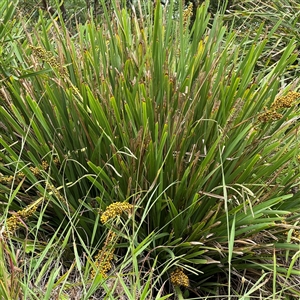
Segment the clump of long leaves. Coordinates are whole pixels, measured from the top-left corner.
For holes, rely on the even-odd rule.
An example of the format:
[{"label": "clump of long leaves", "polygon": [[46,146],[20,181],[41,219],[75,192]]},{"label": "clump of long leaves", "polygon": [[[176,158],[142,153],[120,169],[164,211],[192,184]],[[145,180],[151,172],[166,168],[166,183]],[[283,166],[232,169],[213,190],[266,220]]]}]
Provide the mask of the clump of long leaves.
[{"label": "clump of long leaves", "polygon": [[[254,37],[259,27],[263,22],[266,32],[277,24],[280,19],[280,23],[272,35],[268,39],[265,49],[257,63],[259,69],[263,68],[271,70],[280,58],[285,48],[291,40],[296,37],[295,41],[296,45],[294,52],[297,54],[297,58],[295,62],[289,66],[284,75],[282,73],[281,81],[284,83],[289,83],[299,76],[299,53],[300,45],[298,37],[299,33],[299,2],[292,0],[278,0],[276,1],[235,1],[226,16],[226,20],[234,22],[234,27],[238,36],[239,35],[242,39],[245,32]],[[264,38],[263,34],[260,38]]]},{"label": "clump of long leaves", "polygon": [[[7,47],[14,53],[5,69],[1,69],[0,143],[1,199],[2,210],[7,219],[12,211],[18,211],[34,202],[36,221],[27,222],[27,238],[35,240],[27,244],[48,240],[48,246],[41,246],[44,260],[51,245],[60,245],[60,249],[76,259],[76,266],[80,269],[78,252],[84,251],[90,255],[86,266],[85,277],[94,266],[90,261],[93,254],[104,242],[107,229],[119,232],[119,253],[122,257],[111,274],[127,294],[138,295],[142,299],[174,291],[166,286],[163,292],[160,288],[176,267],[182,268],[190,278],[190,288],[185,290],[185,296],[216,293],[215,281],[230,295],[236,287],[232,287],[233,278],[245,277],[253,293],[257,291],[256,281],[264,270],[263,280],[270,274],[274,275],[272,292],[276,293],[276,284],[280,282],[284,288],[296,294],[298,289],[278,279],[300,274],[292,259],[299,247],[292,242],[296,239],[293,229],[299,215],[299,208],[293,204],[299,194],[295,193],[299,177],[297,124],[297,100],[288,108],[280,110],[281,117],[274,119],[265,117],[277,98],[288,93],[290,86],[282,86],[280,79],[295,60],[296,41],[292,38],[284,47],[273,68],[256,70],[261,54],[268,50],[266,46],[281,23],[276,24],[266,32],[263,24],[257,27],[255,38],[250,33],[242,39],[234,31],[224,26],[222,16],[217,14],[212,21],[207,11],[208,3],[199,8],[190,31],[183,6],[179,4],[179,17],[174,19],[173,2],[166,8],[141,5],[138,19],[134,10],[118,9],[113,1],[113,12],[103,5],[104,19],[100,24],[92,20],[83,25],[78,25],[78,34],[71,36],[62,21],[58,23],[41,15],[32,32],[27,29],[23,40],[10,39]],[[101,224],[98,217],[111,203],[129,201],[135,208],[130,218],[120,226]],[[64,272],[59,279],[59,268],[50,273],[49,298],[51,289],[70,276],[70,272]],[[84,297],[89,297],[99,284],[109,291],[103,280],[96,276]],[[37,283],[46,269],[40,270],[41,258],[31,269],[28,281],[39,271]],[[145,280],[145,289],[133,284],[130,291],[123,276],[139,281]],[[48,258],[48,266],[52,264],[54,258]],[[176,288],[175,293],[181,296],[181,290]],[[75,240],[80,242],[80,247],[74,245]],[[52,253],[61,257],[62,253]]]}]

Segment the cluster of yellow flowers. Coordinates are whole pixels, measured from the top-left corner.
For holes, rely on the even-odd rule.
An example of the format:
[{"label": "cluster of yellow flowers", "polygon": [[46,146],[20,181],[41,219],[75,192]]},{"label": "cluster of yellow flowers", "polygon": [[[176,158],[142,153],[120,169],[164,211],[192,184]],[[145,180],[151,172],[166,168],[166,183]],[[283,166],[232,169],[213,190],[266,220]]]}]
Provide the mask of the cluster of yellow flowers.
[{"label": "cluster of yellow flowers", "polygon": [[265,112],[261,114],[258,118],[259,121],[262,122],[274,121],[282,118],[282,114],[277,112],[277,110],[284,108],[289,108],[293,106],[295,104],[296,100],[300,98],[300,93],[292,91],[289,91],[287,95],[279,97],[273,102],[270,109],[269,110],[265,108]]},{"label": "cluster of yellow flowers", "polygon": [[[114,232],[110,230],[108,234],[104,244],[102,248],[95,257],[95,264],[96,268],[99,272],[104,278],[107,277],[107,272],[112,268],[112,264],[111,263],[113,259],[114,249],[115,251],[114,245],[117,241],[118,238]],[[96,270],[92,270],[91,275],[92,278],[94,278],[96,274]]]},{"label": "cluster of yellow flowers", "polygon": [[189,280],[188,276],[184,273],[183,269],[178,267],[172,272],[170,277],[172,285],[178,286],[189,287]]},{"label": "cluster of yellow flowers", "polygon": [[44,62],[48,63],[52,69],[56,70],[61,77],[63,79],[68,82],[71,86],[71,91],[74,91],[80,98],[80,92],[76,86],[70,81],[66,67],[61,65],[60,61],[55,57],[51,51],[47,51],[41,47],[40,46],[36,47],[37,46],[30,45],[30,47],[32,51],[34,56],[35,56]]},{"label": "cluster of yellow flowers", "polygon": [[41,172],[39,167],[31,167],[29,168],[32,173],[36,176],[40,175]]},{"label": "cluster of yellow flowers", "polygon": [[[7,219],[6,226],[7,230],[3,230],[5,237],[8,233],[12,234],[22,226],[28,218],[34,214],[39,204],[43,198],[43,197],[21,210],[16,212],[10,217]],[[24,173],[20,171],[16,175],[16,177],[12,176],[13,175],[4,176],[0,173],[0,184],[6,185],[11,184],[15,177],[16,182],[19,182],[21,178],[25,177]],[[29,167],[30,171],[36,176],[41,175],[41,169],[46,171],[49,169],[49,165],[46,161],[42,161],[42,167]],[[55,188],[52,185],[50,188],[52,192],[56,195],[58,199],[62,198],[59,194]],[[54,159],[55,164],[59,164],[58,158]]]},{"label": "cluster of yellow flowers", "polygon": [[[113,256],[115,248],[114,245],[117,243],[118,237],[114,231],[110,230],[109,231],[104,244],[102,248],[95,257],[95,259],[96,270],[93,270],[92,270],[91,274],[92,278],[96,275],[96,271],[97,270],[103,277],[107,277],[107,273],[112,267],[111,261],[113,260]],[[109,220],[121,215],[121,214],[125,212],[129,212],[133,207],[133,205],[125,202],[116,202],[111,204],[110,204],[102,214],[100,219],[103,224]]]},{"label": "cluster of yellow flowers", "polygon": [[281,119],[283,115],[272,110],[267,110],[265,107],[265,112],[261,114],[258,118],[259,121],[262,122],[275,121]]},{"label": "cluster of yellow flowers", "polygon": [[[29,168],[34,175],[37,176],[41,174],[41,170],[40,167],[31,167]],[[44,171],[48,171],[49,170],[49,166],[48,162],[43,160],[42,163],[42,168]]]},{"label": "cluster of yellow flowers", "polygon": [[33,52],[33,54],[44,62],[48,63],[51,67],[52,68],[58,71],[59,75],[64,78],[67,74],[65,67],[62,67],[61,64],[57,58],[52,55],[54,54],[50,51],[47,51],[41,47],[37,47],[30,45],[30,47]]},{"label": "cluster of yellow flowers", "polygon": [[[296,243],[298,244],[300,240],[300,234],[299,230],[293,230],[291,234],[291,243]],[[286,236],[290,233],[287,231],[283,233],[285,234],[283,235],[287,235]]]},{"label": "cluster of yellow flowers", "polygon": [[126,202],[116,202],[111,204],[106,208],[106,209],[101,216],[101,221],[103,224],[107,222],[110,219],[112,219],[116,217],[116,216],[120,216],[123,212],[129,212],[133,207],[134,206]]},{"label": "cluster of yellow flowers", "polygon": [[277,110],[283,108],[290,108],[294,104],[296,100],[300,98],[300,93],[292,91],[289,91],[287,95],[279,97],[275,100],[271,106],[271,110]]},{"label": "cluster of yellow flowers", "polygon": [[20,228],[20,227],[28,218],[34,214],[38,206],[39,202],[35,202],[35,203],[30,205],[22,210],[18,211],[13,215],[7,219],[6,224],[6,231],[4,231],[4,236],[7,236],[7,233],[13,234],[16,230]]},{"label": "cluster of yellow flowers", "polygon": [[[14,177],[15,176],[10,175],[8,176],[4,176],[0,174],[0,183],[5,184],[9,184],[13,181]],[[41,168],[39,167],[31,167],[33,166],[29,167],[30,171],[36,176],[39,176],[41,173]],[[49,170],[49,166],[48,162],[43,160],[42,162],[42,166],[41,166],[44,171],[48,171]],[[17,173],[16,179],[24,178],[25,176],[25,174],[21,171]],[[58,158],[54,158],[53,163],[54,161],[55,165],[59,165],[59,160]]]},{"label": "cluster of yellow flowers", "polygon": [[299,242],[300,238],[300,232],[298,230],[294,230],[292,234],[292,238],[297,241],[297,244]]},{"label": "cluster of yellow flowers", "polygon": [[6,184],[6,185],[11,183],[13,181],[14,177],[14,176],[11,175],[7,176],[2,176],[4,175],[0,176],[0,183],[2,184]]},{"label": "cluster of yellow flowers", "polygon": [[193,4],[191,1],[188,6],[183,12],[183,23],[184,27],[188,26],[190,22],[190,20],[193,14]]}]

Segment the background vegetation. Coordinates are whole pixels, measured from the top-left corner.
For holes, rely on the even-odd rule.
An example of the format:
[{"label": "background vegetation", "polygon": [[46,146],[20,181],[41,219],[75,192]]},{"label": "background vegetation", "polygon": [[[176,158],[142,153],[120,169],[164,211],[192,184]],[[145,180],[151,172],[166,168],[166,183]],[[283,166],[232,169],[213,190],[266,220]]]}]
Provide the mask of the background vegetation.
[{"label": "background vegetation", "polygon": [[0,295],[2,299],[291,299],[299,299],[299,159],[299,64],[299,3],[294,1],[185,3],[171,2],[164,6],[149,2],[97,4],[97,12],[93,8],[95,3],[74,2],[73,9],[70,2],[51,4],[29,7],[28,3],[0,0],[0,195],[1,207],[0,266]]}]

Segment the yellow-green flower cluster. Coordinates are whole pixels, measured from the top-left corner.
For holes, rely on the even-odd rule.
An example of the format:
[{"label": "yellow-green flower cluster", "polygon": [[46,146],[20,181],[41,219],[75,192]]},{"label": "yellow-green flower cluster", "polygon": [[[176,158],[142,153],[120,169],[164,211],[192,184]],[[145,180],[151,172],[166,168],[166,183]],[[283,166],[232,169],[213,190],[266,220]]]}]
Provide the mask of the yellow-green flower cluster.
[{"label": "yellow-green flower cluster", "polygon": [[13,181],[14,177],[15,176],[9,175],[11,176],[2,176],[4,175],[0,176],[0,183],[3,184],[9,184]]},{"label": "yellow-green flower cluster", "polygon": [[31,167],[29,168],[34,175],[37,176],[41,174],[41,169],[45,170],[43,171],[48,171],[49,169],[49,165],[47,161],[43,160],[42,163],[41,168],[39,167]]},{"label": "yellow-green flower cluster", "polygon": [[[100,273],[103,277],[107,277],[107,272],[112,268],[112,264],[113,256],[115,248],[114,246],[117,242],[118,238],[116,234],[111,230],[110,230],[105,241],[104,245],[95,258],[96,269],[91,272],[92,279],[96,274],[96,273]],[[110,204],[102,214],[100,219],[103,224],[109,220],[121,215],[121,214],[125,212],[129,212],[133,207],[133,205],[125,202],[115,202],[117,203]]]},{"label": "yellow-green flower cluster", "polygon": [[49,166],[48,162],[43,160],[42,163],[42,168],[46,171],[48,171],[49,167]]},{"label": "yellow-green flower cluster", "polygon": [[261,114],[258,118],[259,121],[262,122],[274,121],[282,118],[284,116],[280,113],[278,113],[278,110],[285,108],[289,108],[293,106],[295,104],[296,100],[300,98],[300,93],[292,91],[289,91],[287,95],[279,97],[273,102],[270,109],[269,110],[265,108],[265,112]]},{"label": "yellow-green flower cluster", "polygon": [[298,242],[300,239],[300,232],[298,230],[294,230],[292,236],[294,240],[295,238]]},{"label": "yellow-green flower cluster", "polygon": [[262,122],[275,121],[281,119],[283,115],[277,112],[272,110],[267,110],[265,107],[265,112],[261,114],[258,118],[259,121]]},{"label": "yellow-green flower cluster", "polygon": [[25,174],[24,173],[20,171],[20,172],[17,173],[17,176],[20,178],[24,178],[25,176]]},{"label": "yellow-green flower cluster", "polygon": [[10,234],[13,234],[16,230],[20,228],[20,227],[28,218],[34,214],[38,206],[38,202],[36,205],[31,205],[15,213],[15,214],[8,218],[6,222],[7,230]]},{"label": "yellow-green flower cluster", "polygon": [[[30,171],[36,176],[38,176],[41,174],[41,168],[44,169],[42,170],[47,171],[49,170],[49,166],[48,162],[43,160],[42,162],[42,166],[41,167],[29,167]],[[0,183],[3,184],[9,184],[13,181],[14,177],[14,176],[11,175],[7,176],[0,174]],[[25,174],[21,171],[17,173],[16,180],[20,179],[25,177]],[[56,165],[59,165],[59,161],[58,158],[56,158],[53,160]]]},{"label": "yellow-green flower cluster", "polygon": [[300,93],[292,91],[289,91],[287,95],[279,97],[275,100],[271,106],[271,110],[277,110],[283,108],[288,108],[292,107],[293,104],[295,104],[296,100],[300,98]]},{"label": "yellow-green flower cluster", "polygon": [[189,25],[190,20],[193,14],[193,4],[191,1],[188,6],[183,12],[183,25],[185,26]]},{"label": "yellow-green flower cluster", "polygon": [[59,167],[60,166],[60,162],[58,157],[54,157],[53,161],[56,166]]},{"label": "yellow-green flower cluster", "polygon": [[[290,235],[291,243],[296,243],[298,244],[300,240],[300,234],[299,230],[292,230],[291,237]],[[288,231],[284,232],[285,235],[288,236],[290,232]]]},{"label": "yellow-green flower cluster", "polygon": [[180,286],[187,287],[189,286],[189,279],[187,275],[184,272],[182,268],[176,268],[175,271],[172,272],[170,277],[171,281],[172,284],[176,286]]},{"label": "yellow-green flower cluster", "polygon": [[52,68],[57,70],[60,76],[65,77],[67,73],[65,68],[61,66],[61,64],[57,58],[52,55],[54,54],[50,51],[47,51],[41,47],[36,47],[31,45],[30,47],[32,50],[34,55],[40,59],[44,62],[48,63],[51,67]]},{"label": "yellow-green flower cluster", "polygon": [[32,173],[36,176],[40,175],[41,171],[40,171],[39,167],[31,167],[29,168]]},{"label": "yellow-green flower cluster", "polygon": [[104,278],[107,277],[107,272],[112,268],[112,264],[111,263],[113,259],[114,249],[115,251],[114,245],[117,241],[118,238],[114,232],[110,230],[104,244],[102,248],[95,257],[95,262],[96,270],[92,270],[91,275],[93,279],[98,271]]},{"label": "yellow-green flower cluster", "polygon": [[116,217],[116,216],[120,216],[123,212],[129,212],[133,207],[134,206],[126,202],[116,202],[114,203],[109,205],[106,209],[102,214],[101,217],[101,221],[103,224],[107,222],[107,221]]}]

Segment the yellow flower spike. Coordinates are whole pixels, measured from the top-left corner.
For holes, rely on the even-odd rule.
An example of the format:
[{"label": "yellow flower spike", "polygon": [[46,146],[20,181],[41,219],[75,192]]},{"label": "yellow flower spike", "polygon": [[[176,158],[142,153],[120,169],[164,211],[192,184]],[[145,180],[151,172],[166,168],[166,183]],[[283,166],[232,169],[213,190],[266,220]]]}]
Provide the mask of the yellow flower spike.
[{"label": "yellow flower spike", "polygon": [[94,278],[96,274],[96,270],[105,278],[107,277],[107,275],[108,271],[112,268],[112,264],[111,263],[113,259],[113,254],[115,250],[114,245],[117,242],[118,238],[116,234],[112,231],[110,229],[107,236],[104,244],[102,248],[95,257],[95,263],[96,269],[95,271],[95,269],[91,271],[91,277]]},{"label": "yellow flower spike", "polygon": [[261,122],[265,122],[278,120],[282,118],[283,116],[282,114],[275,112],[277,111],[271,110],[266,110],[264,114],[263,112],[258,118],[259,121]]},{"label": "yellow flower spike", "polygon": [[66,68],[61,66],[60,62],[59,61],[53,54],[51,51],[47,51],[41,47],[37,47],[30,45],[30,47],[33,53],[36,57],[40,59],[44,62],[48,63],[52,68],[57,70],[59,74],[62,78],[65,78],[67,74]]},{"label": "yellow flower spike", "polygon": [[183,12],[183,24],[185,28],[190,22],[190,18],[192,17],[193,13],[193,4],[191,1],[188,6]]},{"label": "yellow flower spike", "polygon": [[49,167],[49,165],[47,161],[42,161],[42,168],[46,171],[48,171]]},{"label": "yellow flower spike", "polygon": [[[118,236],[111,229],[107,235],[106,239],[102,248],[95,257],[95,261],[96,271],[95,269],[91,271],[91,277],[94,278],[97,273],[101,274],[104,278],[107,277],[107,273],[112,267],[111,263],[113,259],[113,255],[115,248],[114,246],[118,240]],[[133,207],[133,205],[126,202],[116,202],[109,205],[103,213],[100,219],[103,224],[109,220],[121,215],[121,214],[125,212],[129,212]]]},{"label": "yellow flower spike", "polygon": [[295,104],[296,100],[300,98],[300,93],[296,92],[290,91],[287,95],[279,97],[275,100],[271,106],[271,110],[277,110],[283,108],[289,108],[293,105]]},{"label": "yellow flower spike", "polygon": [[32,173],[36,176],[40,175],[40,173],[41,173],[39,168],[37,167],[31,167],[29,168]]},{"label": "yellow flower spike", "polygon": [[9,184],[13,181],[14,177],[10,175],[11,176],[0,176],[0,183],[5,184]]},{"label": "yellow flower spike", "polygon": [[22,172],[18,172],[17,175],[19,178],[24,178],[25,176],[26,175]]},{"label": "yellow flower spike", "polygon": [[279,97],[273,102],[269,110],[265,108],[265,112],[261,114],[258,118],[259,121],[262,122],[274,121],[282,118],[284,116],[276,111],[279,110],[283,108],[289,108],[296,104],[296,99],[297,101],[300,97],[300,93],[291,91],[287,95]]},{"label": "yellow flower spike", "polygon": [[13,215],[7,219],[6,224],[6,231],[4,231],[4,236],[7,236],[7,233],[13,234],[16,230],[18,230],[21,226],[28,218],[34,214],[37,209],[39,205],[39,201],[38,201],[37,201],[32,204],[19,211],[18,211]]},{"label": "yellow flower spike", "polygon": [[133,207],[134,206],[126,202],[116,202],[114,203],[109,205],[106,209],[101,216],[101,221],[103,224],[107,222],[107,221],[116,217],[116,216],[120,216],[123,212],[127,212],[131,210]]},{"label": "yellow flower spike", "polygon": [[178,286],[189,287],[189,280],[188,276],[184,273],[183,269],[178,267],[178,268],[174,269],[176,270],[172,272],[170,277],[171,281],[171,282],[174,286]]},{"label": "yellow flower spike", "polygon": [[[32,203],[26,207],[21,210],[16,212],[10,217],[6,220],[6,225],[2,226],[0,230],[0,238],[2,237],[6,237],[10,234],[14,234],[15,231],[19,229],[21,225],[23,225],[26,220],[33,215],[39,206],[44,200],[45,202],[45,198],[46,197],[42,196]],[[64,187],[62,186],[58,188],[55,190],[59,190],[63,188]],[[50,195],[54,194],[52,191],[49,193]]]}]

